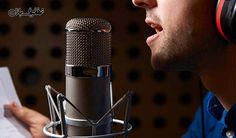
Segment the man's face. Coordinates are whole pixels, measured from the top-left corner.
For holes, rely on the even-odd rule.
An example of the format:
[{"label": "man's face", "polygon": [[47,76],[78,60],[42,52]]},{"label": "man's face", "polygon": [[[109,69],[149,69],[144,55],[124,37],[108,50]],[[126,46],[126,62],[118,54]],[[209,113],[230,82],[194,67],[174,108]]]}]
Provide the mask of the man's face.
[{"label": "man's face", "polygon": [[157,32],[155,34],[147,38],[147,43],[151,50],[152,54],[151,60],[153,67],[158,69],[173,70],[188,70],[192,71],[196,69],[205,58],[210,55],[219,39],[218,33],[214,24],[214,20],[215,14],[214,10],[215,6],[215,2],[208,0],[133,0],[134,5],[144,8],[146,11],[146,17],[145,22]]}]

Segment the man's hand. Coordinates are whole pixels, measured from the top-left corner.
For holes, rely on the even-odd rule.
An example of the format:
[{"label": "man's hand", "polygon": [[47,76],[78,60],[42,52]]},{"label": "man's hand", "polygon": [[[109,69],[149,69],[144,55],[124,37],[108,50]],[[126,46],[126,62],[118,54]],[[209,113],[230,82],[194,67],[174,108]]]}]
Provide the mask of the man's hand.
[{"label": "man's hand", "polygon": [[20,120],[28,126],[29,130],[32,135],[33,138],[47,138],[43,133],[43,128],[45,125],[45,124],[49,122],[49,119],[45,116],[36,111],[30,109],[25,107],[20,107],[14,102],[11,103],[6,105],[6,109],[7,108],[13,113],[16,118]]}]

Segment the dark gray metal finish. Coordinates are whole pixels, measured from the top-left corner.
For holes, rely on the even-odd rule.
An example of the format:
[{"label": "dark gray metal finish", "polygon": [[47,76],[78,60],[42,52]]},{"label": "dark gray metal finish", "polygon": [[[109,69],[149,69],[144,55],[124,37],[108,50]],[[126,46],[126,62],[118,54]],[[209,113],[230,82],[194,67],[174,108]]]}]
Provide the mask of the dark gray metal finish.
[{"label": "dark gray metal finish", "polygon": [[109,65],[103,65],[101,66],[97,66],[97,68],[91,68],[79,66],[65,66],[65,74],[66,76],[77,77],[99,77],[103,78],[107,77],[111,77],[111,66]]},{"label": "dark gray metal finish", "polygon": [[[91,120],[99,120],[110,108],[111,110],[110,88],[110,79],[109,77],[105,78],[94,78],[86,77],[82,78],[70,77],[66,76],[66,97],[87,117]],[[81,127],[70,125],[68,125],[68,135],[92,135],[92,132],[91,127]],[[106,134],[111,133],[111,115],[110,118],[106,118],[107,122],[104,122],[102,126],[98,126],[97,129],[98,134]],[[69,118],[80,119],[85,119],[82,115],[77,112],[74,108],[67,104],[66,105],[66,114]]]},{"label": "dark gray metal finish", "polygon": [[103,134],[107,134],[111,133],[111,125],[112,119],[110,115],[106,120],[101,126],[97,126],[97,129],[92,129],[94,128],[83,126],[79,127],[77,126],[83,123],[79,121],[72,121],[75,120],[83,120],[85,115],[89,120],[98,120],[111,108],[110,89],[110,76],[108,72],[110,69],[104,72],[99,67],[109,67],[111,64],[111,32],[110,34],[111,27],[110,23],[103,19],[93,18],[74,18],[67,22],[66,27],[66,59],[65,63],[66,87],[66,96],[69,101],[74,104],[76,108],[80,110],[84,115],[79,114],[75,109],[68,104],[66,106],[66,116],[70,118],[67,125],[68,135],[88,135]]},{"label": "dark gray metal finish", "polygon": [[101,30],[106,32],[110,32],[111,30],[111,26],[109,22],[103,19],[99,18],[76,18],[69,20],[66,25],[66,28],[64,29],[69,30],[86,31],[96,31]]},{"label": "dark gray metal finish", "polygon": [[[47,93],[49,105],[51,115],[53,111],[53,114],[57,115],[57,116],[59,120],[58,121],[54,115],[52,119],[51,118],[51,122],[46,125],[43,129],[44,134],[53,138],[106,138],[112,138],[118,136],[124,136],[124,138],[128,138],[128,134],[132,129],[132,125],[128,123],[130,112],[131,102],[132,92],[129,92],[126,94],[115,103],[99,120],[92,120],[85,116],[85,114],[80,111],[77,107],[62,94],[57,91],[50,86],[48,85],[46,86],[45,86]],[[90,127],[92,131],[89,135],[68,135],[67,130],[68,123],[72,126]],[[111,120],[111,124],[115,124],[115,125],[119,124],[124,126],[123,127],[122,131],[108,133],[102,134],[98,134],[100,130],[99,130],[106,122],[110,122]],[[77,112],[79,114],[86,119],[81,120],[79,119],[73,122],[73,118],[70,119],[65,115],[66,111],[63,103],[65,103],[69,105],[74,108]],[[113,114],[117,107],[121,106],[121,104],[126,106],[125,111],[124,121],[122,120],[112,118],[114,119],[107,121],[107,118],[110,118],[110,115]],[[61,125],[60,130],[61,134],[58,133],[54,131],[58,125]],[[56,94],[57,99],[55,104],[55,102],[52,97],[52,94]],[[56,105],[57,102],[58,108]],[[86,122],[84,125],[84,121]]]},{"label": "dark gray metal finish", "polygon": [[66,26],[66,30],[67,30],[66,34],[67,38],[66,43],[67,44],[66,49],[66,65],[70,65],[95,68],[100,65],[110,65],[111,63],[111,34],[110,32],[111,28],[110,23],[102,19],[92,18],[76,18],[69,21],[68,22]]}]

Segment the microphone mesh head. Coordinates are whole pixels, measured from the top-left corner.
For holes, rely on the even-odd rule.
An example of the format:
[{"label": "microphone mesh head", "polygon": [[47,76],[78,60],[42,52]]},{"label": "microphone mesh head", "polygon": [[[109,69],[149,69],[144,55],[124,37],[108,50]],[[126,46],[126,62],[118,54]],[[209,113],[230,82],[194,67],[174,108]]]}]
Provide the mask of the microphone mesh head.
[{"label": "microphone mesh head", "polygon": [[103,19],[93,18],[74,18],[67,22],[66,27],[67,32],[66,33],[67,37],[66,56],[66,65],[89,67],[95,68],[100,65],[110,65],[111,63],[111,32],[110,34],[111,27],[110,23]]},{"label": "microphone mesh head", "polygon": [[74,30],[83,31],[88,31],[105,29],[109,31],[110,33],[111,29],[111,26],[109,22],[103,19],[99,18],[75,18],[70,20],[69,20],[66,25],[66,30],[72,30],[70,29]]}]

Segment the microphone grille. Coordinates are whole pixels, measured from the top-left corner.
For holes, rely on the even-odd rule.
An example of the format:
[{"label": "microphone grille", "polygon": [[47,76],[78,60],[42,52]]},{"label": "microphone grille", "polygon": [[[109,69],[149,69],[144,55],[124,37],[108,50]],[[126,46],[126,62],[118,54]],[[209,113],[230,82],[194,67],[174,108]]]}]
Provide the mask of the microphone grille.
[{"label": "microphone grille", "polygon": [[66,56],[66,65],[89,67],[95,68],[100,65],[110,65],[111,63],[111,32],[110,34],[111,27],[110,23],[103,19],[95,18],[75,18],[67,22],[66,27],[67,32],[66,33],[67,37]]},{"label": "microphone grille", "polygon": [[109,22],[103,19],[99,18],[76,18],[69,20],[66,25],[66,30],[70,30],[85,31],[95,31],[103,29],[101,30],[107,30],[105,31],[110,32],[111,30],[111,26]]}]

